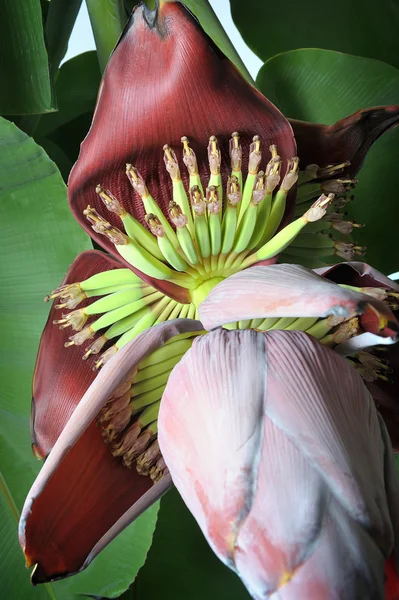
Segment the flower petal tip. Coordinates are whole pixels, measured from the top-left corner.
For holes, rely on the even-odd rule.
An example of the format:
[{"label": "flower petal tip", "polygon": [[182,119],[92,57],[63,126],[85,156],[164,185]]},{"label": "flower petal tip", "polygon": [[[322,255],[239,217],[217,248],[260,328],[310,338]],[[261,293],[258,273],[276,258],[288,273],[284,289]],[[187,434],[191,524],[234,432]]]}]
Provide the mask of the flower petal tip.
[{"label": "flower petal tip", "polygon": [[290,120],[297,142],[299,154],[304,165],[316,163],[322,165],[350,161],[344,175],[354,177],[361,167],[370,148],[379,137],[399,125],[399,105],[390,105],[362,109],[353,114],[338,121],[332,125],[323,125],[294,120]]},{"label": "flower petal tip", "polygon": [[33,566],[36,566],[35,560],[30,557],[29,555],[24,552],[25,561],[25,565],[27,569],[29,569]]},{"label": "flower petal tip", "polygon": [[47,583],[60,579],[65,578],[70,573],[61,573],[54,576],[48,576],[45,572],[40,563],[36,563],[31,574],[31,578],[30,578],[32,586],[36,586],[40,584]]},{"label": "flower petal tip", "polygon": [[31,444],[31,445],[33,456],[39,460],[45,460],[46,456],[44,452],[34,443]]}]

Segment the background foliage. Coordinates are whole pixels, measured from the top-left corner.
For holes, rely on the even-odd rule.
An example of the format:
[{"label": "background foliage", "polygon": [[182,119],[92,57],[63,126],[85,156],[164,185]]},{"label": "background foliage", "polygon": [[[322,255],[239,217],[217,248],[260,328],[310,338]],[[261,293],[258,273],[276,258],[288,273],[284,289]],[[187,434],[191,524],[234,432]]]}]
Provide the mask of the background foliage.
[{"label": "background foliage", "polygon": [[[1,352],[0,445],[0,587],[4,597],[17,600],[46,599],[68,600],[83,596],[116,598],[147,600],[157,597],[167,600],[211,598],[243,600],[250,598],[238,579],[217,560],[176,492],[170,492],[160,503],[159,516],[153,537],[158,507],[151,508],[104,551],[85,572],[71,580],[31,589],[16,536],[16,525],[23,500],[40,466],[30,453],[29,422],[31,381],[37,346],[48,309],[40,299],[61,280],[71,260],[91,243],[69,214],[65,183],[91,121],[102,71],[125,23],[135,0],[86,0],[98,52],[86,52],[61,65],[82,0],[3,0],[0,27],[0,115],[0,190],[3,254],[7,259],[1,262],[0,318],[3,340]],[[399,5],[391,0],[380,0],[377,8],[371,0],[335,1],[333,8],[325,2],[287,0],[283,8],[270,0],[231,0],[232,17],[246,42],[265,63],[255,83],[288,117],[329,124],[363,107],[399,102]],[[369,261],[386,273],[399,269],[395,240],[398,215],[396,180],[399,134],[396,129],[375,144],[360,173],[356,199],[350,209],[352,217],[368,226],[357,235],[359,242],[370,246]],[[208,33],[248,79],[252,79],[206,0],[185,0]]]}]

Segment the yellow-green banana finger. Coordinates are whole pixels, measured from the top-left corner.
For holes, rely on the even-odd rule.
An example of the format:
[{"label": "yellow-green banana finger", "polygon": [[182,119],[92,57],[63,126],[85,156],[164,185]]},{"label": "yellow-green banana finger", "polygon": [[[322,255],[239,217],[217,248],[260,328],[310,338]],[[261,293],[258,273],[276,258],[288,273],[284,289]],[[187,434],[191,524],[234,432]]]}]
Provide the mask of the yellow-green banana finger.
[{"label": "yellow-green banana finger", "polygon": [[112,339],[118,337],[122,335],[127,331],[133,328],[138,321],[148,312],[152,310],[150,306],[145,306],[140,310],[123,318],[111,325],[104,335],[105,335],[107,339]]},{"label": "yellow-green banana finger", "polygon": [[119,308],[154,292],[154,289],[149,286],[146,294],[140,288],[136,288],[117,292],[110,294],[94,302],[85,308],[85,313],[89,315],[93,315],[107,312]]},{"label": "yellow-green banana finger", "polygon": [[152,404],[146,408],[140,416],[139,419],[140,424],[143,426],[147,425],[151,423],[157,419],[158,417],[160,406],[160,401],[159,401]]},{"label": "yellow-green banana finger", "polygon": [[164,390],[166,386],[166,382],[164,384],[154,389],[144,393],[137,397],[129,403],[129,405],[133,412],[137,412],[159,401],[162,396]]},{"label": "yellow-green banana finger", "polygon": [[190,206],[188,200],[187,195],[183,183],[181,179],[177,180],[173,180],[173,200],[181,207],[182,213],[186,215],[188,220],[187,227],[191,235],[194,235],[194,228],[193,219]]},{"label": "yellow-green banana finger", "polygon": [[170,320],[176,319],[177,318],[181,318],[180,315],[182,308],[182,304],[178,303],[176,303],[173,309],[168,318]]},{"label": "yellow-green banana finger", "polygon": [[230,140],[229,141],[229,151],[231,166],[232,171],[231,176],[237,178],[241,190],[242,188],[242,147],[239,141],[240,137],[238,132],[233,132]]},{"label": "yellow-green banana finger", "polygon": [[124,213],[121,217],[127,235],[134,241],[138,242],[142,246],[146,248],[150,254],[162,261],[164,260],[164,258],[153,235],[142,225],[128,213]]},{"label": "yellow-green banana finger", "polygon": [[257,173],[249,173],[247,177],[245,182],[243,191],[242,198],[240,205],[238,208],[238,225],[241,221],[247,208],[251,201],[252,193],[255,183],[257,177]]},{"label": "yellow-green banana finger", "polygon": [[265,320],[262,318],[258,318],[256,319],[252,319],[251,323],[250,324],[250,328],[253,329],[257,329],[261,323]]},{"label": "yellow-green banana finger", "polygon": [[[321,219],[326,213],[328,207],[334,198],[334,194],[329,194],[328,196],[322,195],[310,208],[302,217],[292,222],[280,231],[268,242],[263,246],[254,254],[245,259],[242,264],[244,268],[262,260],[265,260],[273,257],[280,253],[291,244],[308,222],[314,222]],[[317,254],[322,256],[325,251],[323,248],[318,250]],[[309,250],[299,248],[297,250]]]},{"label": "yellow-green banana finger", "polygon": [[211,244],[209,234],[208,224],[205,215],[199,216],[195,215],[194,220],[195,231],[195,235],[202,258],[208,258],[211,253]]},{"label": "yellow-green banana finger", "polygon": [[188,267],[187,263],[178,253],[173,245],[167,237],[163,236],[164,237],[158,237],[158,241],[159,247],[163,255],[167,261],[172,267],[178,271],[184,272]]},{"label": "yellow-green banana finger", "polygon": [[[190,174],[189,181],[189,183],[190,189],[194,187],[198,186],[199,189],[202,196],[204,196],[204,191],[200,177],[198,173],[194,174]],[[195,213],[193,216],[194,216],[195,219]]]},{"label": "yellow-green banana finger", "polygon": [[321,339],[325,337],[332,328],[333,326],[329,324],[328,319],[319,319],[315,324],[305,331],[307,334],[311,335],[317,339]]},{"label": "yellow-green banana finger", "polygon": [[191,346],[193,342],[193,339],[187,338],[176,341],[173,341],[173,343],[168,343],[156,350],[140,362],[140,368],[146,368],[153,365],[157,364],[178,355],[184,354]]},{"label": "yellow-green banana finger", "polygon": [[171,314],[174,309],[178,304],[177,302],[171,299],[170,299],[168,303],[164,306],[162,310],[159,314],[155,322],[155,324],[171,319]]},{"label": "yellow-green banana finger", "polygon": [[136,383],[136,380],[134,380],[131,390],[131,397],[134,398],[138,396],[143,393],[151,391],[162,385],[166,384],[170,374],[170,372],[164,372],[146,379]]},{"label": "yellow-green banana finger", "polygon": [[148,329],[153,326],[159,315],[165,307],[170,301],[170,298],[164,296],[159,302],[152,307],[151,311],[147,311],[143,316],[134,326],[134,327],[122,335],[116,343],[115,346],[120,349],[142,332]]},{"label": "yellow-green banana finger", "polygon": [[236,177],[238,181],[240,188],[241,189],[242,189],[243,183],[243,177],[242,172],[241,170],[237,171],[236,170],[232,170],[231,173],[231,177]]},{"label": "yellow-green banana finger", "polygon": [[135,284],[142,285],[143,281],[132,271],[127,268],[121,268],[98,273],[81,282],[80,287],[84,292],[116,285],[133,285]]},{"label": "yellow-green banana finger", "polygon": [[287,192],[282,190],[278,190],[273,201],[270,212],[269,218],[266,225],[264,232],[261,239],[259,243],[263,244],[271,238],[273,237],[279,226],[281,222],[285,212],[286,204]]},{"label": "yellow-green banana finger", "polygon": [[195,265],[199,262],[199,258],[188,227],[182,227],[177,229],[177,235],[179,243],[185,255],[190,263]]},{"label": "yellow-green banana finger", "polygon": [[195,319],[196,309],[195,305],[194,304],[190,304],[189,306],[189,310],[187,316],[188,319]]},{"label": "yellow-green banana finger", "polygon": [[256,222],[258,209],[258,205],[256,205],[251,202],[247,208],[245,212],[239,225],[234,246],[234,253],[240,253],[247,249],[249,243],[254,231]]},{"label": "yellow-green banana finger", "polygon": [[270,215],[271,208],[272,194],[266,194],[264,199],[258,207],[256,222],[252,237],[248,245],[249,249],[255,248],[260,242],[265,231],[266,226],[268,222]]},{"label": "yellow-green banana finger", "polygon": [[219,214],[210,213],[208,221],[211,245],[211,252],[213,256],[219,255],[221,248],[221,226]]},{"label": "yellow-green banana finger", "polygon": [[301,317],[294,320],[291,324],[285,327],[285,330],[305,331],[311,327],[318,321],[318,317],[314,318],[310,317]]},{"label": "yellow-green banana finger", "polygon": [[271,317],[263,319],[262,319],[261,323],[258,324],[258,329],[264,331],[268,330],[280,319],[276,318],[272,318]]},{"label": "yellow-green banana finger", "polygon": [[182,279],[179,273],[169,268],[168,266],[161,262],[140,246],[129,241],[127,244],[115,246],[120,255],[128,262],[147,275],[162,280],[169,280],[182,281],[187,279],[185,278]]},{"label": "yellow-green banana finger", "polygon": [[[208,185],[208,187],[214,186],[218,191],[218,195],[221,202],[223,201],[223,192],[222,179],[220,173],[216,175],[215,174],[211,174]],[[221,218],[221,211],[219,214],[219,218]]]},{"label": "yellow-green banana finger", "polygon": [[297,320],[297,317],[282,317],[277,320],[273,325],[268,328],[269,332],[271,330],[284,330],[291,325]]},{"label": "yellow-green banana finger", "polygon": [[228,254],[233,247],[235,237],[236,233],[237,221],[237,207],[235,206],[228,205],[225,212],[222,224],[222,238],[223,240],[221,250],[221,254]]},{"label": "yellow-green banana finger", "polygon": [[145,295],[145,290],[146,292],[148,287],[148,294],[155,289],[141,281],[141,285],[136,284],[130,285],[123,284],[111,286],[100,288],[93,290],[88,290],[85,294],[86,297],[89,298],[111,294],[122,291],[133,290],[139,290],[141,293],[141,295]]},{"label": "yellow-green banana finger", "polygon": [[151,213],[156,215],[161,223],[166,235],[170,240],[176,249],[178,246],[178,242],[177,237],[173,229],[162,211],[151,195],[149,195],[142,199],[146,213]]},{"label": "yellow-green banana finger", "polygon": [[178,318],[187,318],[187,317],[191,304],[187,303],[189,304],[186,304],[182,305]]},{"label": "yellow-green banana finger", "polygon": [[173,368],[182,358],[183,354],[178,354],[166,360],[150,366],[145,368],[141,368],[141,364],[137,374],[134,379],[134,383],[139,383],[139,382],[159,375],[163,373],[169,373]]},{"label": "yellow-green banana finger", "polygon": [[92,324],[90,326],[94,331],[98,331],[100,329],[108,327],[126,317],[138,311],[144,307],[152,303],[156,300],[165,296],[160,292],[155,292],[141,299],[129,303],[119,308],[110,311],[103,315]]}]

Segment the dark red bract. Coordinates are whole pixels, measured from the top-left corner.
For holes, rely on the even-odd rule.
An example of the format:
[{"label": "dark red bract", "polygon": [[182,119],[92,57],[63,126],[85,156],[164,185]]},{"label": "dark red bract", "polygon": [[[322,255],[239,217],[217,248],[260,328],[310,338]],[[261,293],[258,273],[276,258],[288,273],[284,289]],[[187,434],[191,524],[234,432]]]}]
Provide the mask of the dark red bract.
[{"label": "dark red bract", "polygon": [[[100,183],[112,191],[130,213],[143,222],[144,210],[142,203],[131,187],[125,174],[126,162],[135,165],[146,181],[149,190],[166,214],[171,192],[170,178],[164,166],[162,147],[168,142],[180,156],[181,152],[181,135],[187,135],[197,156],[201,175],[207,177],[207,146],[210,135],[217,135],[224,157],[228,160],[228,141],[233,131],[239,131],[244,144],[249,144],[254,134],[260,135],[266,153],[269,144],[276,144],[283,161],[297,154],[292,130],[286,118],[260,93],[246,82],[231,62],[221,53],[195,20],[180,3],[165,3],[154,13],[142,5],[136,8],[108,64],[101,87],[92,126],[82,145],[80,156],[71,174],[69,182],[69,198],[72,211],[79,222],[100,245],[113,253],[114,249],[108,240],[92,231],[82,212],[89,204],[102,213],[106,212],[95,191],[96,185]],[[173,284],[150,281],[159,289],[166,289],[173,294]],[[223,176],[227,178],[229,161],[225,159]],[[119,225],[114,215],[106,213],[110,222]]]}]

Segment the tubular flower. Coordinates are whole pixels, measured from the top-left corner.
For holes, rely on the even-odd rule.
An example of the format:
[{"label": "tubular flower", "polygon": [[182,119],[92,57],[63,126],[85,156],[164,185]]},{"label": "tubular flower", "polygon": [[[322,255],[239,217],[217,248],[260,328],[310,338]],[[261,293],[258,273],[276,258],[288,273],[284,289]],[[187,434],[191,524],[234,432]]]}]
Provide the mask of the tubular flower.
[{"label": "tubular flower", "polygon": [[[69,180],[69,197],[72,213],[98,244],[111,253],[88,251],[77,257],[60,286],[45,299],[54,301],[42,338],[34,376],[32,414],[33,450],[38,457],[48,458],[26,501],[20,525],[20,539],[29,565],[35,565],[31,580],[36,584],[83,570],[111,539],[169,488],[176,473],[165,406],[170,404],[169,374],[178,372],[184,355],[195,356],[203,340],[230,340],[240,361],[241,341],[255,344],[267,365],[264,350],[271,341],[311,349],[328,365],[352,367],[348,383],[337,392],[341,403],[357,385],[356,411],[364,400],[370,415],[363,443],[366,453],[377,452],[374,465],[377,482],[390,460],[383,427],[377,430],[367,390],[359,382],[357,360],[345,344],[353,339],[370,344],[396,341],[398,323],[389,305],[393,296],[343,281],[331,282],[307,269],[362,254],[363,250],[344,237],[360,225],[345,221],[341,210],[352,195],[356,173],[372,141],[399,120],[399,108],[369,109],[364,115],[378,114],[379,126],[373,129],[356,114],[331,128],[309,127],[305,145],[300,133],[305,162],[300,167],[291,125],[267,99],[246,83],[180,3],[165,2],[153,13],[142,4],[136,8],[107,66],[91,128]],[[335,505],[333,514],[324,507],[318,514],[349,532],[356,528],[355,542],[370,534],[370,547],[379,557],[376,561],[352,554],[352,562],[362,574],[372,564],[373,591],[381,589],[382,564],[394,551],[395,519],[386,509],[394,492],[383,486],[377,512],[369,507],[369,490],[359,485],[345,506]],[[236,568],[255,597],[263,583],[252,583],[245,565]],[[332,481],[323,482],[312,475],[321,497],[331,499]],[[275,564],[274,577],[261,590],[278,588],[283,577]],[[159,411],[167,386],[167,402],[162,402],[163,446],[158,441]],[[364,476],[351,465],[336,478],[349,474],[358,483]],[[327,411],[332,400],[323,382],[320,401]],[[343,438],[341,447],[329,448],[330,455],[350,453]],[[303,561],[309,541],[298,545],[295,556]],[[304,384],[311,389],[318,370],[309,372]],[[349,503],[364,506],[364,513],[351,514]],[[312,142],[320,149],[320,166],[315,164]],[[327,535],[312,522],[308,525],[315,535]],[[287,356],[288,371],[295,362],[296,350]],[[220,526],[224,529],[230,517],[220,515]],[[62,504],[67,520],[56,508]]]}]

